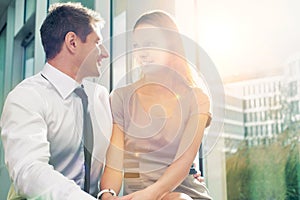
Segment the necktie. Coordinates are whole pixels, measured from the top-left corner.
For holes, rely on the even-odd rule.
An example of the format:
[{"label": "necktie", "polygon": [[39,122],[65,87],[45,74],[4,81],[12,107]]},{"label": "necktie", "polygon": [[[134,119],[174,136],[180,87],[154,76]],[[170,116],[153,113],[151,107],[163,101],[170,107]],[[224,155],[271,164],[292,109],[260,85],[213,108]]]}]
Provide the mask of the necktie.
[{"label": "necktie", "polygon": [[88,99],[83,87],[84,86],[80,87],[79,87],[74,90],[74,93],[81,98],[83,109],[83,135],[84,153],[84,157],[85,175],[84,190],[88,193],[89,193],[90,183],[90,176],[91,162],[91,158],[93,147],[93,132],[91,120],[90,115],[87,108],[88,106]]}]

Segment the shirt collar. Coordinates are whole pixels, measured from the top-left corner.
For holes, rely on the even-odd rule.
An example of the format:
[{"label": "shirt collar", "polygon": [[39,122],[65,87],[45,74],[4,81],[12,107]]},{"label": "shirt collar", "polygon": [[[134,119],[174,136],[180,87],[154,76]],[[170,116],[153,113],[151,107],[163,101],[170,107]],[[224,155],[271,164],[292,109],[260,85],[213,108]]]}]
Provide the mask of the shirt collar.
[{"label": "shirt collar", "polygon": [[78,83],[73,79],[64,73],[54,67],[48,63],[46,63],[41,73],[43,77],[45,77],[56,89],[59,93],[63,99],[65,99],[73,92],[75,88],[80,86],[80,84]]}]

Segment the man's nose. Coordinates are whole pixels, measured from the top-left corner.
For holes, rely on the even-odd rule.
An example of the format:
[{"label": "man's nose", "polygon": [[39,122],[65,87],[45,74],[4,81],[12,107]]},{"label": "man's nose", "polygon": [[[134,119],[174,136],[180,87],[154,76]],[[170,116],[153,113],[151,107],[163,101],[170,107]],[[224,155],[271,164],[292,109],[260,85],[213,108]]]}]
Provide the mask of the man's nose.
[{"label": "man's nose", "polygon": [[102,45],[100,45],[101,55],[103,58],[108,58],[109,56],[109,54],[106,48]]}]

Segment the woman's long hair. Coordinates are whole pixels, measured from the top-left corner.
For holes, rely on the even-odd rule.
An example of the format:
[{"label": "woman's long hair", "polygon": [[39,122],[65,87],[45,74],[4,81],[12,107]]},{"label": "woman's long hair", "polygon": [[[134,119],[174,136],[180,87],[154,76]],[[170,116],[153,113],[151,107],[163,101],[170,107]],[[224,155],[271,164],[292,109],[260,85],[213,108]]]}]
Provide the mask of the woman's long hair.
[{"label": "woman's long hair", "polygon": [[186,59],[185,54],[183,43],[181,37],[181,33],[180,35],[179,30],[175,22],[171,16],[167,13],[163,11],[157,10],[155,10],[142,14],[136,22],[132,30],[136,30],[137,27],[141,25],[151,25],[155,27],[159,28],[159,30],[162,30],[168,40],[166,41],[169,43],[167,48],[166,50],[177,58],[174,62],[174,66],[181,74],[190,86],[196,86],[195,81],[192,76],[190,67]]}]

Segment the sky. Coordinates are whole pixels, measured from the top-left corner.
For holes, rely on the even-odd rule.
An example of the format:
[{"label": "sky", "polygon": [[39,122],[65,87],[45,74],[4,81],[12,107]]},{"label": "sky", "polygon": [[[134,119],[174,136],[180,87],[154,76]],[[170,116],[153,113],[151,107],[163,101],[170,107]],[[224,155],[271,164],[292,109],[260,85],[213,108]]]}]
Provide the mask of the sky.
[{"label": "sky", "polygon": [[[234,77],[247,76],[258,74],[271,75],[274,71],[283,70],[288,59],[295,54],[300,52],[300,0],[195,0],[198,8],[194,8],[197,18],[195,19],[188,18],[187,10],[193,9],[193,7],[184,6],[183,4],[179,6],[181,11],[186,13],[185,18],[183,14],[179,15],[184,19],[179,19],[179,23],[187,33],[195,28],[190,24],[196,24],[198,32],[197,35],[200,46],[206,51],[215,64],[219,72],[222,79],[229,79]],[[187,20],[188,20],[194,23],[187,23]]]}]

